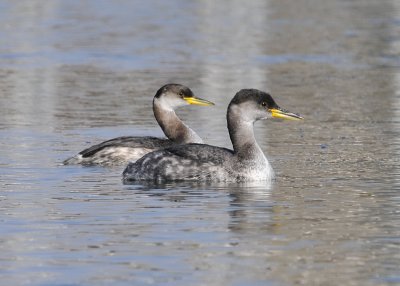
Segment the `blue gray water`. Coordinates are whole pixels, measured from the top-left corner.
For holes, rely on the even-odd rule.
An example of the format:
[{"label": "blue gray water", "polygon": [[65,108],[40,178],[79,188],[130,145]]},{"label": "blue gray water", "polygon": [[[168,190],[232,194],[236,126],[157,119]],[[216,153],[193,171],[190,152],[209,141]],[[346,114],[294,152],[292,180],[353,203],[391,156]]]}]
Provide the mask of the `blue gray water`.
[{"label": "blue gray water", "polygon": [[[2,285],[400,285],[400,3],[396,0],[323,1],[315,0],[245,1],[110,1],[22,0],[0,2],[0,218],[0,280]],[[256,123],[257,139],[276,172],[277,179],[270,188],[262,185],[210,184],[122,185],[120,168],[61,166],[62,160],[93,144],[121,135],[162,135],[151,113],[152,96],[159,87],[168,82],[186,84],[196,95],[216,102],[216,107],[186,107],[178,114],[209,143],[230,148],[225,119],[225,108],[236,91],[250,87],[269,91],[281,106],[306,117],[303,122],[272,121]]]}]

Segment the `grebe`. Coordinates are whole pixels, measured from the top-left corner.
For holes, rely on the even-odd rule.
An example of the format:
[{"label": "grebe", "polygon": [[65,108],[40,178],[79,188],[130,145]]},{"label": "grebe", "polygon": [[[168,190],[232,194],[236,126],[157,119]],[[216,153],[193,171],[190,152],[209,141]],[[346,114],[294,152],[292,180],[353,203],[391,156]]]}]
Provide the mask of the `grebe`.
[{"label": "grebe", "polygon": [[147,154],[134,163],[129,163],[123,173],[123,182],[136,181],[180,181],[184,180],[197,181],[235,181],[239,182],[260,180],[271,181],[275,175],[272,168],[255,139],[253,125],[256,121],[273,117],[277,118],[297,120],[303,119],[300,115],[286,111],[280,108],[269,94],[255,89],[243,89],[236,94],[229,104],[227,111],[227,122],[229,133],[233,146],[233,150],[204,144],[189,144],[173,146]]},{"label": "grebe", "polygon": [[87,166],[94,165],[111,166],[116,165],[127,164],[128,162],[137,160],[147,153],[163,148],[172,146],[176,144],[195,143],[203,143],[202,139],[190,128],[181,121],[174,111],[176,108],[191,104],[206,106],[214,105],[214,103],[194,96],[193,92],[188,87],[178,84],[167,84],[160,88],[155,95],[153,101],[153,111],[156,119],[168,139],[153,137],[125,136],[112,139],[90,147],[82,151],[78,154],[64,161],[63,164],[67,165],[72,164],[79,164]]}]

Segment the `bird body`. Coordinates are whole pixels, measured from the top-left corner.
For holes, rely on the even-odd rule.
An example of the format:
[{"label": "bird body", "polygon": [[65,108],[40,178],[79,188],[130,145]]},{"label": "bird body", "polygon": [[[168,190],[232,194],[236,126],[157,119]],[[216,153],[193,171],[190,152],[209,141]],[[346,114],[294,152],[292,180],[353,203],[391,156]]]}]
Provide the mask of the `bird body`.
[{"label": "bird body", "polygon": [[150,153],[140,159],[134,164],[129,164],[124,172],[124,178],[127,182],[132,179],[135,181],[151,180],[160,181],[247,181],[257,178],[260,180],[271,180],[273,177],[273,171],[266,157],[261,153],[259,157],[238,159],[237,156],[232,150],[204,144],[193,144],[180,145],[173,146],[159,151]]},{"label": "bird body", "polygon": [[135,161],[146,154],[159,149],[172,146],[176,143],[168,139],[146,136],[147,137],[133,136],[124,136],[122,137],[118,137],[92,146],[82,151],[77,155],[66,160],[64,164],[100,165],[106,166],[107,165],[123,165],[130,161]]}]

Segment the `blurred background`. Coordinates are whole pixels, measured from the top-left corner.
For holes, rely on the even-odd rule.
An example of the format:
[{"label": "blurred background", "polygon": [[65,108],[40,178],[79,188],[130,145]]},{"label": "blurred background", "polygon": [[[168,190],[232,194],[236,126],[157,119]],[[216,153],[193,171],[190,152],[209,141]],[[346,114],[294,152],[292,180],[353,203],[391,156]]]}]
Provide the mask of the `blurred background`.
[{"label": "blurred background", "polygon": [[[6,285],[321,285],[400,285],[400,209],[400,2],[396,0],[319,0],[185,1],[20,0],[0,2],[0,217],[0,279]],[[231,148],[225,121],[226,107],[235,93],[242,88],[255,88],[270,92],[281,107],[305,116],[304,122],[269,121],[256,124],[257,139],[278,176],[273,186],[171,184],[163,186],[121,185],[121,168],[61,166],[63,160],[92,145],[120,135],[163,135],[152,114],[152,98],[159,87],[170,82],[188,85],[197,96],[216,102],[215,107],[184,107],[176,113],[208,143]]]}]

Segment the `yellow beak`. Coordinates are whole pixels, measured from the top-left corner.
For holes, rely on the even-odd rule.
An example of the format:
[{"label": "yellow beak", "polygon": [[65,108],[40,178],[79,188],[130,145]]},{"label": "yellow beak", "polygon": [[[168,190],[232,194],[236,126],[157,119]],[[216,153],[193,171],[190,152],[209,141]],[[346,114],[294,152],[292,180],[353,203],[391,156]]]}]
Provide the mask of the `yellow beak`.
[{"label": "yellow beak", "polygon": [[203,106],[207,106],[216,105],[212,102],[204,99],[199,98],[192,96],[194,97],[183,97],[184,100],[190,104],[198,105]]},{"label": "yellow beak", "polygon": [[269,110],[274,118],[278,118],[290,120],[300,120],[305,119],[298,114],[292,113],[281,109],[273,108],[271,109],[269,109]]}]

